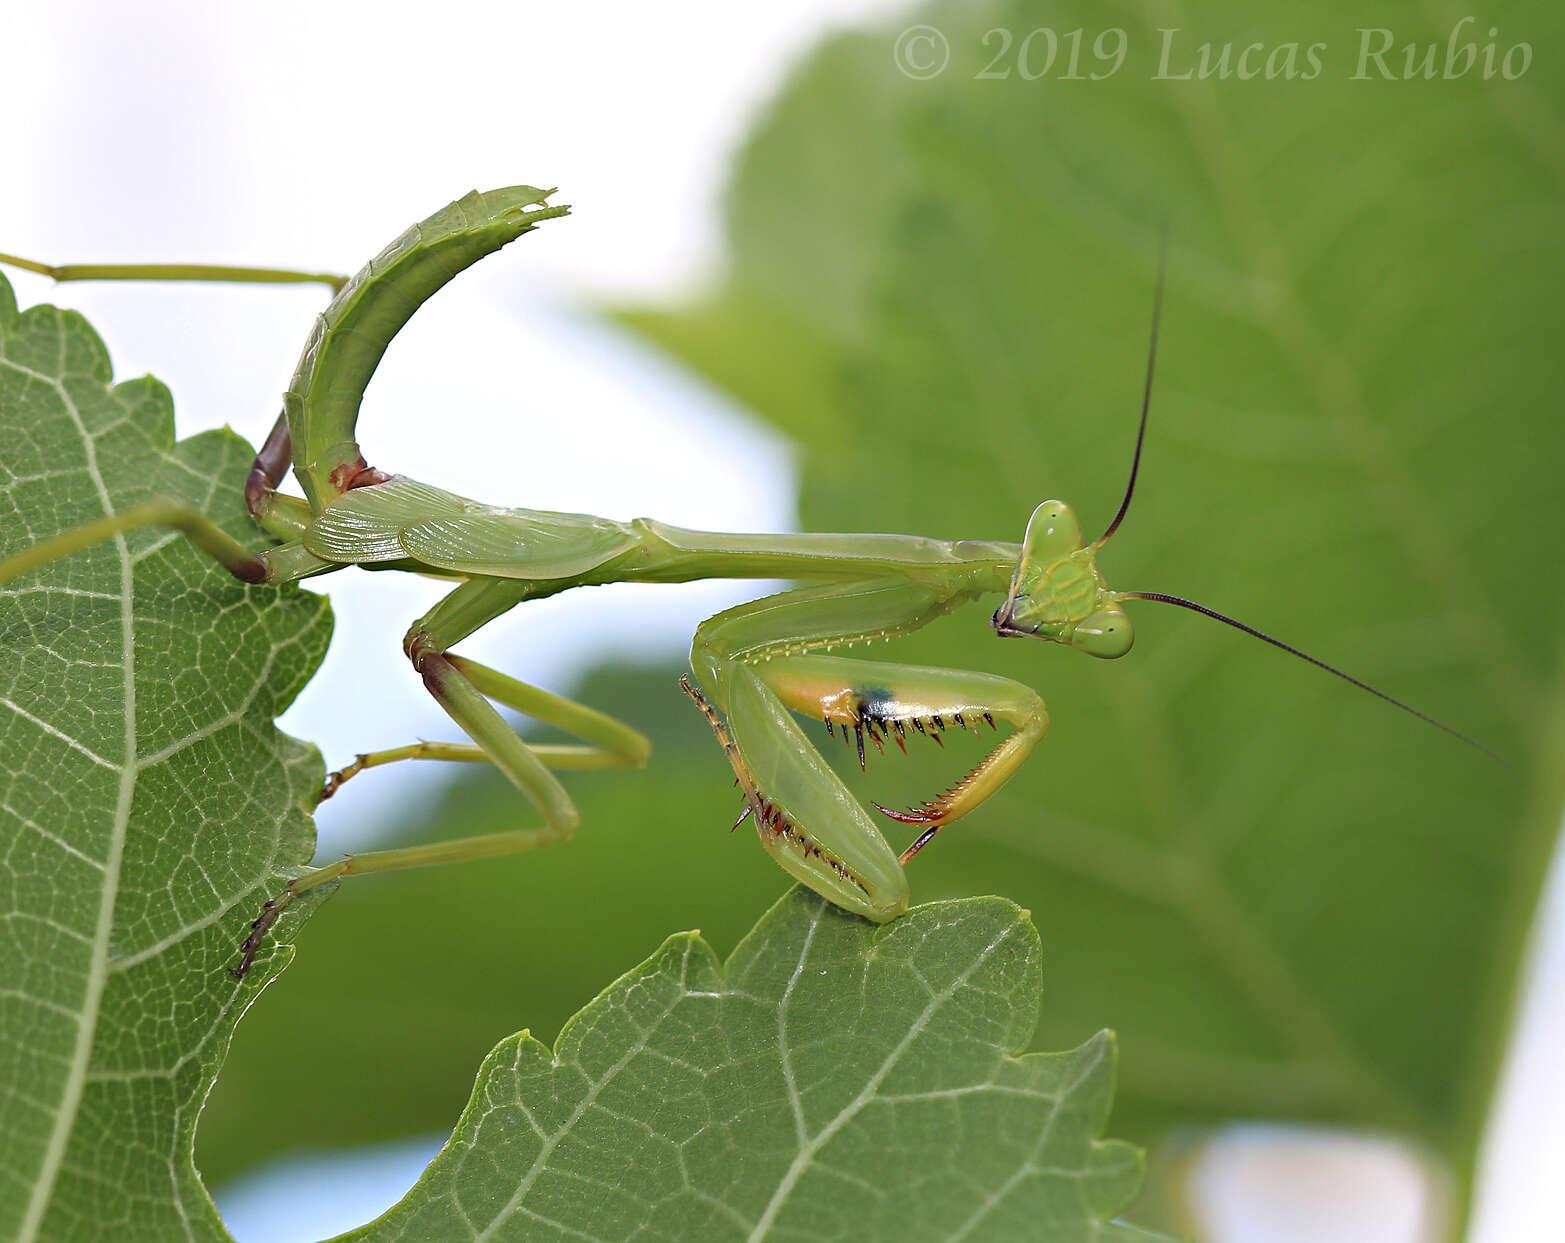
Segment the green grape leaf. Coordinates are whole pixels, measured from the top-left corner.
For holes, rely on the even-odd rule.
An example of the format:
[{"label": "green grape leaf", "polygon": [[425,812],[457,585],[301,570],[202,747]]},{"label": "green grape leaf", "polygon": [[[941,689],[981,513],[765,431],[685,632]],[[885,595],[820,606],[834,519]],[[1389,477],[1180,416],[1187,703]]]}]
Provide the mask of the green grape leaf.
[{"label": "green grape leaf", "polygon": [[[313,902],[287,915],[275,946],[242,983],[228,974],[249,920],[314,848],[312,806],[324,772],[316,751],[275,731],[271,721],[301,689],[325,651],[331,620],[324,600],[292,589],[244,588],[175,535],[151,529],[130,533],[0,585],[0,1136],[0,1235],[8,1239],[227,1238],[191,1155],[196,1121],[239,1016],[292,954],[285,944]],[[114,385],[107,351],[81,316],[44,306],[19,314],[9,284],[0,278],[0,558],[151,497],[173,497],[203,509],[235,537],[260,542],[240,497],[253,450],[231,432],[205,434],[174,445],[170,394],[151,377]]]},{"label": "green grape leaf", "polygon": [[486,1059],[456,1133],[404,1201],[351,1239],[923,1239],[1128,1240],[1147,1237],[1111,1221],[1140,1185],[1140,1156],[1124,1142],[1099,1140],[1112,1093],[1113,1041],[1103,1032],[1069,1053],[1016,1055],[1034,1033],[1041,985],[1041,946],[1024,912],[998,898],[930,904],[881,929],[797,888],[776,904],[723,965],[695,932],[675,936],[566,1023],[554,1052],[524,1032],[501,1042]]},{"label": "green grape leaf", "polygon": [[[1302,663],[1186,611],[1132,602],[1138,650],[1113,665],[1021,638],[997,642],[977,609],[906,641],[899,659],[1001,672],[1036,686],[1050,702],[1052,733],[1008,788],[916,859],[915,896],[998,891],[1037,911],[1060,1001],[1046,1013],[1041,1039],[1058,1048],[1108,1022],[1126,1051],[1118,1123],[1148,1137],[1168,1122],[1252,1115],[1327,1120],[1413,1136],[1466,1183],[1500,1059],[1527,930],[1565,806],[1564,603],[1557,504],[1565,460],[1556,310],[1565,270],[1559,130],[1565,77],[1554,71],[1389,80],[1357,76],[1362,6],[1266,11],[1224,0],[1175,14],[1120,3],[929,5],[880,33],[837,38],[802,67],[752,139],[730,191],[731,263],[723,289],[688,311],[634,313],[631,322],[799,438],[803,457],[802,528],[1018,540],[1033,506],[1055,495],[1073,501],[1092,535],[1109,524],[1129,474],[1161,230],[1168,225],[1167,299],[1148,439],[1134,505],[1101,561],[1112,586],[1186,595],[1280,636],[1474,735],[1509,758],[1513,771]],[[1460,11],[1399,2],[1377,7],[1372,24],[1439,61]],[[1542,52],[1565,36],[1560,12],[1502,3],[1477,24]],[[1238,75],[1240,50],[1323,41],[1311,79]],[[934,26],[951,51],[943,73],[909,77],[893,56],[898,28]],[[1470,21],[1456,41],[1486,39]]]}]

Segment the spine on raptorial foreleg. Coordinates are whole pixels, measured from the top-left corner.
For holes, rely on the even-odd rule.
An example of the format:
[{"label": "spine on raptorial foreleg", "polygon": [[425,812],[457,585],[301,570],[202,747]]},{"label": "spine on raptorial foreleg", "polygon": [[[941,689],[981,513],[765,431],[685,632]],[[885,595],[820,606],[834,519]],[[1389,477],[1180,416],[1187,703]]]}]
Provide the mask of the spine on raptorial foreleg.
[{"label": "spine on raptorial foreleg", "polygon": [[569,208],[545,203],[550,191],[520,186],[485,192],[472,192],[407,230],[351,279],[317,320],[284,399],[296,471],[314,510],[350,488],[384,478],[367,465],[356,442],[355,426],[362,395],[388,344],[422,303],[468,266],[532,229],[541,220],[568,214]]}]

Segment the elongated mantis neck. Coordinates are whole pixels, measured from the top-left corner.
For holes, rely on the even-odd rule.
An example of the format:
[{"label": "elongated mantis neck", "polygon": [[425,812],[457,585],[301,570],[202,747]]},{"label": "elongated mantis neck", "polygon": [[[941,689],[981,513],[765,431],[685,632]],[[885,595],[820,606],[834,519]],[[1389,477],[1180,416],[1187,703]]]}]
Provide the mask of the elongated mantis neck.
[{"label": "elongated mantis neck", "polygon": [[1020,550],[1019,544],[984,541],[942,541],[918,536],[838,533],[773,535],[723,533],[686,529],[648,519],[637,519],[630,526],[642,537],[639,547],[607,566],[604,581],[684,582],[707,578],[780,578],[813,581],[834,581],[891,576],[937,583],[970,594],[1005,591]]}]

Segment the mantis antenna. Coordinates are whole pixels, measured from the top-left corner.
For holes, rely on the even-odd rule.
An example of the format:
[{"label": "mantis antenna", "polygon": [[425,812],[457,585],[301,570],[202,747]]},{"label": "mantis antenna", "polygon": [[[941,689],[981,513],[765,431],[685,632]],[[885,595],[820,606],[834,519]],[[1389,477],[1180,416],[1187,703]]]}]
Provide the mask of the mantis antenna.
[{"label": "mantis antenna", "polygon": [[[1510,768],[1509,762],[1490,748],[1458,730],[1332,665],[1249,625],[1202,604],[1166,593],[1132,591],[1115,593],[1116,598],[1159,602],[1178,606],[1214,619],[1301,659],[1437,728]],[[1128,483],[1119,508],[1106,530],[1093,544],[1094,549],[1101,548],[1119,528],[1129,508],[1137,480],[1147,424],[1157,351],[1167,259],[1167,225],[1165,221],[1160,231],[1158,264],[1146,370],[1138,431]]]},{"label": "mantis antenna", "polygon": [[1167,240],[1168,230],[1166,220],[1160,228],[1158,263],[1147,361],[1138,431],[1127,488],[1118,510],[1108,527],[1093,545],[1094,549],[1101,548],[1117,530],[1128,511],[1137,479],[1147,424],[1158,343],[1167,260]]},{"label": "mantis antenna", "polygon": [[1433,717],[1357,678],[1287,643],[1235,619],[1194,601],[1163,593],[1137,592],[1118,593],[1121,599],[1137,599],[1171,604],[1205,615],[1272,645],[1334,675],[1355,686],[1432,725],[1510,768],[1510,763],[1490,748]]}]

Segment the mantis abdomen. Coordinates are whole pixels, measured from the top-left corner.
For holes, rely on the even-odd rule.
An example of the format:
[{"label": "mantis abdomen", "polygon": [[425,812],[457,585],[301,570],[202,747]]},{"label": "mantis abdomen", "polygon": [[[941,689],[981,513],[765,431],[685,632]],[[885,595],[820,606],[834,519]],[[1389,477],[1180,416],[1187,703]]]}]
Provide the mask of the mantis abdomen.
[{"label": "mantis abdomen", "polygon": [[404,231],[342,288],[315,323],[284,399],[284,414],[291,430],[292,454],[298,477],[314,510],[360,482],[367,467],[356,444],[355,429],[362,395],[387,346],[422,303],[468,266],[534,228],[538,221],[568,214],[568,206],[546,206],[549,190],[518,186],[485,192],[473,191]]}]

